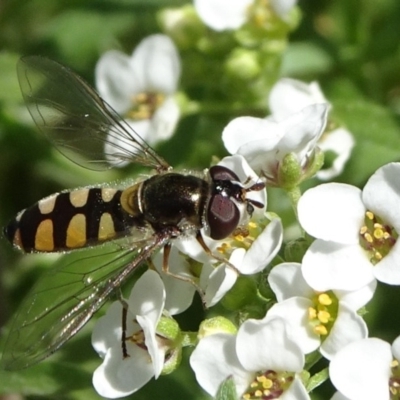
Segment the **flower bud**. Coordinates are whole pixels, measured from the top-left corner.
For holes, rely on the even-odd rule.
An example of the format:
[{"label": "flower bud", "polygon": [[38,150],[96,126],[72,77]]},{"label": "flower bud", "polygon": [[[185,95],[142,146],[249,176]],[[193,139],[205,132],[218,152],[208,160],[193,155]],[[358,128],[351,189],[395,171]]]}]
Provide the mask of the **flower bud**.
[{"label": "flower bud", "polygon": [[217,316],[203,321],[200,325],[198,333],[198,338],[201,339],[207,336],[219,333],[225,333],[236,334],[237,330],[236,326],[229,320],[226,318],[221,316]]}]

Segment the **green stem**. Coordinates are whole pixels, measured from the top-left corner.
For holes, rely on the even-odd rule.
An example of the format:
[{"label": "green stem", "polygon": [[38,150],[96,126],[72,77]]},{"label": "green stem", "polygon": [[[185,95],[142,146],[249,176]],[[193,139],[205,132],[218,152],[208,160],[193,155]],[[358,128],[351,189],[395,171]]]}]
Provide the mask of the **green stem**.
[{"label": "green stem", "polygon": [[290,201],[295,214],[296,219],[298,220],[297,208],[298,202],[302,194],[299,186],[295,186],[289,189],[285,189]]}]

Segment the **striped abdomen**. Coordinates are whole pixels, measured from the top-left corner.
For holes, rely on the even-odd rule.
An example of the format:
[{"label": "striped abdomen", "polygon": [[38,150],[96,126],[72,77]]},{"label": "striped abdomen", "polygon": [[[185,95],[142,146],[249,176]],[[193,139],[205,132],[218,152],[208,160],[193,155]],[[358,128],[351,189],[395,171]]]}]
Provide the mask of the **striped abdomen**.
[{"label": "striped abdomen", "polygon": [[29,252],[37,251],[42,252],[48,252],[73,249],[96,244],[128,234],[131,227],[139,222],[121,208],[120,198],[123,191],[109,188],[85,188],[56,194],[42,200],[31,207],[24,210],[13,220],[9,224],[4,230],[6,237],[17,247],[24,251]]}]

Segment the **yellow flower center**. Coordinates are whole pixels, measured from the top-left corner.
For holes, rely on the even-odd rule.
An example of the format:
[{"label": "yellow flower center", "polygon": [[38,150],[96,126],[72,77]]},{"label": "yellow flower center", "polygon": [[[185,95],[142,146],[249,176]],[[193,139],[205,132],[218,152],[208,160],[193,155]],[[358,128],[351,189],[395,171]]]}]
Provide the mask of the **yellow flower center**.
[{"label": "yellow flower center", "polygon": [[359,233],[360,239],[360,244],[367,252],[370,258],[371,263],[375,265],[386,256],[397,241],[398,235],[392,226],[386,224],[378,217],[370,211],[367,211],[365,216],[364,223],[365,223],[361,228]]},{"label": "yellow flower center", "polygon": [[151,92],[144,92],[136,95],[132,97],[132,108],[126,113],[125,117],[130,119],[137,120],[143,120],[150,119],[154,114],[157,109],[162,105],[165,100],[165,95],[161,93]]},{"label": "yellow flower center", "polygon": [[249,386],[246,392],[242,396],[242,400],[253,400],[257,399],[266,400],[279,399],[282,395],[290,386],[294,379],[294,374],[286,372],[278,372],[271,370],[269,370],[262,373],[259,373],[254,379]]},{"label": "yellow flower center", "polygon": [[309,321],[312,326],[315,333],[321,337],[321,340],[328,335],[336,319],[338,312],[338,307],[339,305],[338,300],[334,294],[331,291],[323,293],[317,293],[313,300],[314,305],[308,309],[308,317]]},{"label": "yellow flower center", "polygon": [[238,248],[244,248],[246,251],[250,248],[254,241],[261,233],[268,224],[270,220],[265,219],[256,221],[252,220],[246,225],[238,228],[227,238],[217,247],[217,251],[222,254],[225,258],[229,259],[229,257],[233,251]]}]

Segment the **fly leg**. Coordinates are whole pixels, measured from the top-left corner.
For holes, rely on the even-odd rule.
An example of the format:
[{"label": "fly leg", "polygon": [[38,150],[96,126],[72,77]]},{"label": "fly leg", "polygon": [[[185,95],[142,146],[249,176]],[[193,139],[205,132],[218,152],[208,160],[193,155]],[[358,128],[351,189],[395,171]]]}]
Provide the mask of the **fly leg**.
[{"label": "fly leg", "polygon": [[208,247],[203,238],[200,231],[198,231],[196,235],[196,239],[206,253],[211,257],[220,262],[224,264],[231,269],[238,275],[240,274],[239,270],[225,258],[214,254]]},{"label": "fly leg", "polygon": [[164,247],[163,260],[162,271],[167,275],[185,282],[189,283],[194,286],[196,290],[199,294],[201,298],[204,307],[206,303],[205,294],[202,288],[197,284],[193,278],[187,277],[177,274],[174,273],[169,270],[169,258],[171,250],[171,244],[167,243]]}]

